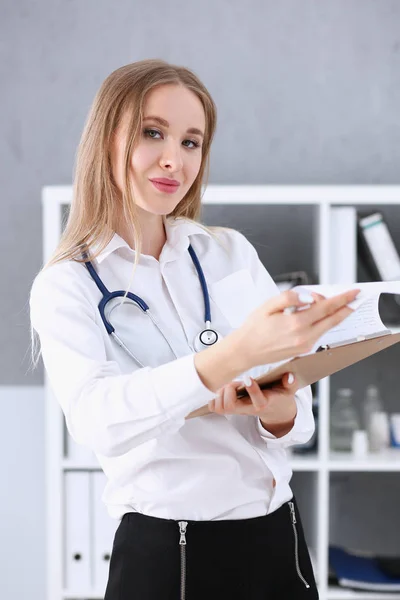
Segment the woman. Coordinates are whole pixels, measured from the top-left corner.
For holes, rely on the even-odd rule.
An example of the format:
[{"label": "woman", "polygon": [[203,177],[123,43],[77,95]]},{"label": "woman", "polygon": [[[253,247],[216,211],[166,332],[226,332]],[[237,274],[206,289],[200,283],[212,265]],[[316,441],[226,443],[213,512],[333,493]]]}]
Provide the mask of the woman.
[{"label": "woman", "polygon": [[[94,101],[81,140],[77,158],[73,199],[67,225],[55,255],[36,277],[31,290],[31,322],[40,339],[44,365],[72,437],[93,450],[109,480],[103,498],[111,516],[120,520],[113,546],[105,600],[146,599],[297,599],[318,597],[298,512],[289,484],[291,472],[286,455],[287,446],[307,441],[313,432],[310,389],[299,390],[291,373],[270,391],[261,391],[253,377],[268,365],[307,351],[323,333],[341,321],[352,312],[347,306],[358,290],[329,299],[297,296],[292,290],[280,295],[251,244],[236,230],[210,230],[197,223],[201,201],[200,196],[216,122],[215,106],[206,88],[190,70],[157,60],[146,60],[119,68],[105,80]],[[240,380],[245,381],[250,400],[238,400],[236,390]],[[209,414],[192,419],[187,416],[208,404]],[[284,309],[295,306],[309,308],[295,313]],[[109,291],[122,289],[128,291],[110,297]]]}]

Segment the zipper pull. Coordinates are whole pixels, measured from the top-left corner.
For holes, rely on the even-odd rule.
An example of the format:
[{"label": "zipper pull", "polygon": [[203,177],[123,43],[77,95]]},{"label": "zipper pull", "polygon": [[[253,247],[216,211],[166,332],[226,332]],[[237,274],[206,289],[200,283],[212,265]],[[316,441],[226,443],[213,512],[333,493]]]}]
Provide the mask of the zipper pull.
[{"label": "zipper pull", "polygon": [[188,523],[189,522],[181,521],[177,523],[179,523],[180,535],[180,539],[179,544],[182,545],[186,545],[186,531]]},{"label": "zipper pull", "polygon": [[293,524],[296,524],[297,522],[295,512],[294,504],[293,502],[289,502],[290,511],[291,511],[292,520]]}]

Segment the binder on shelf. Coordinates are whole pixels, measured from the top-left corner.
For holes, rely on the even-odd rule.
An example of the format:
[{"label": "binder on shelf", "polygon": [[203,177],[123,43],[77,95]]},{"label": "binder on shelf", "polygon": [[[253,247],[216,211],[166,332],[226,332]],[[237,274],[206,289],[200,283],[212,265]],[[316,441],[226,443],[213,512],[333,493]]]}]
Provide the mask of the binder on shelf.
[{"label": "binder on shelf", "polygon": [[64,473],[65,499],[65,558],[64,562],[65,568],[65,589],[72,591],[77,590],[88,590],[91,586],[91,579],[90,532],[90,484],[89,473],[85,472],[69,471]]},{"label": "binder on shelf", "polygon": [[357,281],[357,213],[355,207],[347,206],[332,207],[330,219],[330,282],[333,284],[351,284]]},{"label": "binder on shelf", "polygon": [[331,546],[329,549],[329,563],[337,579],[340,586],[353,589],[386,592],[395,591],[400,591],[400,577],[393,577],[385,573],[382,569],[377,558],[364,556],[348,552],[339,547]]},{"label": "binder on shelf", "polygon": [[381,212],[377,212],[370,215],[359,218],[359,229],[363,246],[366,251],[369,265],[375,275],[380,279],[384,281],[389,281],[400,280],[400,258],[388,227]]},{"label": "binder on shelf", "polygon": [[102,496],[106,482],[106,478],[103,472],[91,472],[92,484],[92,508],[91,510],[93,522],[92,548],[93,566],[93,581],[94,589],[103,593],[105,591],[108,578],[110,560],[115,532],[118,524],[116,520],[110,517],[102,500]]}]

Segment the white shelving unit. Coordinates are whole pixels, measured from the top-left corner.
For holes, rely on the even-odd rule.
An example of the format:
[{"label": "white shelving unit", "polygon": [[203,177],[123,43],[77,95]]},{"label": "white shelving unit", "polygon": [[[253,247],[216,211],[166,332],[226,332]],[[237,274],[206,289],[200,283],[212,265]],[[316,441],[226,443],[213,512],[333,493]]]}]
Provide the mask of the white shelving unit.
[{"label": "white shelving unit", "polygon": [[[330,219],[334,207],[367,205],[376,210],[382,205],[394,205],[399,207],[400,219],[400,186],[211,186],[205,191],[203,204],[232,206],[243,205],[265,205],[267,219],[268,206],[311,207],[315,214],[316,231],[310,232],[315,236],[316,262],[320,284],[330,283],[331,258]],[[313,503],[313,539],[309,541],[316,557],[316,575],[319,587],[321,600],[377,600],[384,597],[380,594],[349,591],[328,586],[329,507],[331,474],[341,472],[396,473],[400,471],[400,451],[390,450],[382,454],[369,456],[364,459],[355,458],[351,455],[330,453],[329,444],[330,377],[318,382],[319,412],[319,438],[318,453],[313,455],[293,455],[292,462],[294,473],[310,474],[315,482]],[[64,423],[62,413],[49,388],[45,377],[46,398],[47,472],[47,532],[48,600],[89,600],[102,597],[104,590],[67,590],[64,586],[63,516],[64,512],[63,479],[66,471],[91,471],[100,469],[95,463],[74,461],[64,457]],[[43,210],[44,260],[48,259],[57,245],[62,229],[61,215],[64,208],[70,204],[72,196],[72,186],[50,186],[44,188],[42,196]],[[400,594],[384,594],[385,598],[400,599]],[[394,352],[391,348],[385,352]]]}]

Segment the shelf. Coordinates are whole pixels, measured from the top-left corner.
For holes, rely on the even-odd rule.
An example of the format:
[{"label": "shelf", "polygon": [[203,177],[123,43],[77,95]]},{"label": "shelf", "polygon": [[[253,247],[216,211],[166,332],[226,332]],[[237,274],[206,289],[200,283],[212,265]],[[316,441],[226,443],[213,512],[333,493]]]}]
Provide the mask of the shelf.
[{"label": "shelf", "polygon": [[[330,472],[340,471],[369,472],[400,472],[400,449],[395,449],[391,448],[387,450],[379,453],[369,454],[365,457],[356,457],[349,453],[331,452],[328,463],[323,463],[315,453],[301,455],[291,454],[290,459],[290,464],[293,471],[317,472],[325,465]],[[61,463],[62,470],[67,471],[71,470],[94,471],[102,471],[101,465],[94,463],[82,463],[65,459]]]},{"label": "shelf", "polygon": [[375,472],[379,471],[384,472],[396,472],[400,471],[400,449],[391,448],[378,453],[371,453],[364,457],[357,457],[349,453],[331,452],[329,459],[329,471],[363,471],[367,472],[371,471]]},{"label": "shelf", "polygon": [[64,459],[61,463],[62,469],[67,471],[70,470],[96,471],[102,471],[101,466],[97,463],[81,463],[76,461],[72,461],[68,459]]},{"label": "shelf", "polygon": [[74,593],[70,591],[63,590],[62,595],[63,600],[103,600],[104,596],[104,591],[97,591],[99,592],[89,590],[86,592],[81,591],[83,590],[78,591],[78,590]]},{"label": "shelf", "polygon": [[372,592],[362,591],[356,592],[351,590],[343,589],[336,587],[328,587],[327,600],[383,600],[400,600],[400,592],[396,593],[378,592]]},{"label": "shelf", "polygon": [[[362,591],[357,592],[336,586],[328,586],[329,560],[329,502],[340,491],[331,482],[341,471],[345,473],[344,478],[354,480],[348,489],[355,494],[359,479],[365,479],[357,473],[374,473],[374,483],[377,478],[376,473],[393,473],[388,479],[395,480],[394,474],[400,471],[400,450],[391,449],[384,453],[373,454],[360,458],[348,453],[329,453],[328,445],[330,421],[329,408],[330,386],[329,377],[317,383],[320,402],[319,437],[321,443],[319,452],[299,454],[288,452],[289,464],[294,473],[293,482],[299,502],[303,508],[306,533],[313,545],[311,554],[316,579],[319,583],[321,600],[400,600],[400,592],[387,594]],[[263,212],[267,215],[270,207],[282,216],[287,208],[297,212],[302,222],[305,215],[312,215],[313,233],[310,240],[308,216],[305,231],[300,231],[296,221],[299,237],[309,242],[313,268],[320,283],[328,283],[332,273],[332,256],[331,221],[333,212],[338,206],[369,207],[375,211],[380,206],[391,206],[390,217],[400,215],[400,186],[295,186],[207,186],[202,203],[210,205],[210,211],[232,211],[232,220],[246,208],[253,212],[260,225],[253,231],[250,219],[247,231],[262,241],[265,235]],[[67,474],[88,472],[94,480],[94,475],[102,471],[97,459],[84,449],[70,445],[66,438],[61,408],[52,396],[47,376],[45,376],[46,404],[46,439],[49,450],[46,454],[47,531],[46,558],[47,576],[45,600],[102,600],[105,592],[89,585],[84,590],[78,585],[68,588],[62,583],[65,564],[65,527],[66,487],[63,480]],[[43,259],[47,263],[58,244],[62,234],[65,212],[73,198],[72,185],[64,186],[49,186],[43,189]],[[400,333],[400,323],[384,323],[394,333]],[[344,234],[343,244],[352,242],[354,231]],[[293,259],[294,268],[304,260],[302,256]],[[397,520],[391,530],[395,539]],[[370,536],[375,536],[376,528],[371,526]],[[387,518],[391,521],[393,514],[388,510]],[[276,273],[281,268],[277,260]],[[64,448],[69,448],[69,454],[64,454]],[[396,489],[396,481],[390,482]]]},{"label": "shelf", "polygon": [[292,470],[295,471],[319,471],[321,463],[316,453],[304,454],[294,454],[292,453],[289,458]]}]

